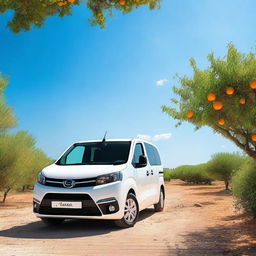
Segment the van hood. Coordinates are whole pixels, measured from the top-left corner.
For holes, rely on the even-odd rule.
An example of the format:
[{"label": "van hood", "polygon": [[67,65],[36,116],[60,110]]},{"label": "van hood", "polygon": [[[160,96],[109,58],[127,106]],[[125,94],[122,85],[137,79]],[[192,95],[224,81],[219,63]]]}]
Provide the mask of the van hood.
[{"label": "van hood", "polygon": [[122,170],[126,168],[127,164],[117,165],[60,165],[52,164],[42,170],[42,174],[46,177],[48,178],[59,179],[78,179],[93,178],[102,175],[114,172],[117,172]]}]

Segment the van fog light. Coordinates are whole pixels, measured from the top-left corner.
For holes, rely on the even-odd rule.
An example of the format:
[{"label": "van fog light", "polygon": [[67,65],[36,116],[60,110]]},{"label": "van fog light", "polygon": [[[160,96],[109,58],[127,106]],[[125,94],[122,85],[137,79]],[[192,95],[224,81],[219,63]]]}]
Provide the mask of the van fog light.
[{"label": "van fog light", "polygon": [[114,212],[116,208],[114,207],[116,206],[111,205],[108,207],[110,212]]}]

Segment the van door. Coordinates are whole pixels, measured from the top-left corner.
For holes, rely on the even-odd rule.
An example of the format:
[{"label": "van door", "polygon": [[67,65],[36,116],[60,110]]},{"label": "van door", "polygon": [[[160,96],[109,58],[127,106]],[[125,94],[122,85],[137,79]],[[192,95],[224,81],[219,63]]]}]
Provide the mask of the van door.
[{"label": "van door", "polygon": [[136,143],[135,147],[134,148],[134,153],[133,157],[132,164],[135,169],[135,176],[137,187],[138,192],[137,197],[138,202],[139,200],[140,210],[145,208],[147,207],[149,202],[148,203],[149,198],[148,196],[149,176],[149,171],[148,164],[144,167],[136,167],[136,163],[137,165],[139,163],[139,159],[141,155],[146,156],[145,151],[142,143]]},{"label": "van door", "polygon": [[151,197],[150,200],[151,204],[154,204],[158,202],[159,201],[160,191],[160,172],[162,176],[163,166],[162,168],[160,157],[157,148],[152,145],[148,143],[144,143],[146,150],[147,155],[149,162],[149,170],[150,174],[149,185],[149,192]]}]

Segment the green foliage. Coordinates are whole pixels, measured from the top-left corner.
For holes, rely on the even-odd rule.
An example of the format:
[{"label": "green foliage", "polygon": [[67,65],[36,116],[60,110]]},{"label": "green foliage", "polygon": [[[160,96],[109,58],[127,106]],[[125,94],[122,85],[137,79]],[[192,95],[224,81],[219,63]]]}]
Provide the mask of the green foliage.
[{"label": "green foliage", "polygon": [[6,79],[2,77],[1,72],[0,74],[0,133],[7,129],[15,126],[16,122],[16,120],[12,112],[12,108],[6,105],[6,103],[4,95],[4,90],[8,83]]},{"label": "green foliage", "polygon": [[4,197],[3,202],[4,202],[8,193],[12,189],[17,189],[22,187],[26,185],[33,185],[36,177],[39,171],[44,167],[48,165],[52,162],[41,150],[35,147],[35,140],[29,133],[25,131],[21,131],[14,135],[7,133],[8,128],[15,126],[15,118],[10,107],[6,105],[4,97],[4,89],[7,84],[7,80],[1,77],[0,73],[0,191],[4,191]]},{"label": "green foliage", "polygon": [[[184,120],[192,123],[197,129],[203,126],[209,126],[216,132],[221,134],[233,142],[250,156],[256,159],[256,142],[252,140],[252,135],[256,133],[256,90],[250,89],[250,83],[256,79],[256,55],[252,52],[248,54],[241,54],[232,44],[228,44],[228,49],[227,56],[223,59],[215,57],[213,53],[208,56],[210,65],[206,70],[201,70],[197,67],[194,59],[189,60],[194,73],[192,78],[184,77],[179,78],[182,87],[174,87],[173,90],[176,96],[172,101],[173,106],[163,106],[162,110],[173,118],[179,120],[180,125]],[[207,100],[207,96],[210,92],[217,95],[216,101],[223,102],[223,107],[220,111],[213,108],[213,102]],[[234,95],[226,95],[226,87],[234,87]],[[187,114],[189,111],[193,111],[194,115],[188,119]],[[219,124],[219,119],[225,119],[225,125]],[[245,99],[245,104],[240,104],[241,97]]]},{"label": "green foliage", "polygon": [[164,168],[164,180],[166,181],[170,181],[171,177],[171,170],[167,168]]},{"label": "green foliage", "polygon": [[213,178],[215,180],[220,180],[225,182],[226,189],[228,189],[229,183],[234,172],[239,169],[244,162],[245,161],[245,157],[240,155],[241,154],[234,153],[236,154],[228,153],[218,153],[214,155],[213,155],[211,160],[207,163],[206,173],[207,173],[209,177]]},{"label": "green foliage", "polygon": [[74,5],[78,5],[86,3],[88,8],[93,12],[93,16],[90,20],[93,25],[99,24],[102,28],[106,26],[106,16],[111,16],[114,9],[127,13],[143,5],[148,5],[150,9],[154,9],[158,7],[161,0],[89,0],[85,1],[79,0],[0,0],[0,13],[4,13],[8,10],[13,10],[14,14],[13,19],[7,24],[13,32],[17,33],[23,30],[27,31],[30,30],[32,25],[34,25],[37,27],[41,27],[44,23],[47,17],[57,15],[61,17],[72,14],[72,8]]},{"label": "green foliage", "polygon": [[207,164],[201,164],[197,165],[188,165],[180,166],[176,168],[170,172],[170,177],[173,179],[180,179],[188,183],[195,184],[211,184],[212,179],[208,177],[205,171],[207,167]]},{"label": "green foliage", "polygon": [[248,159],[241,168],[240,172],[236,172],[236,173],[232,179],[232,191],[234,195],[238,198],[238,204],[242,205],[246,211],[252,213],[256,218],[256,163],[254,159]]},{"label": "green foliage", "polygon": [[20,188],[25,185],[33,185],[36,177],[39,171],[44,167],[52,162],[41,150],[35,148],[35,139],[31,135],[24,131],[21,131],[14,135],[6,134],[0,135],[0,190],[8,193],[12,189],[16,189]]}]

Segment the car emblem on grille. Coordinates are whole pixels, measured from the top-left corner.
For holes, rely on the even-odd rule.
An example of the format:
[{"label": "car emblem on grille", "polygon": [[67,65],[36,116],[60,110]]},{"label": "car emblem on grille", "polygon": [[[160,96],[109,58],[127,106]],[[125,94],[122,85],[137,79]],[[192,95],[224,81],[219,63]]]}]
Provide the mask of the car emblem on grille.
[{"label": "car emblem on grille", "polygon": [[73,188],[75,185],[76,184],[74,180],[66,180],[63,182],[63,186],[66,188]]}]

